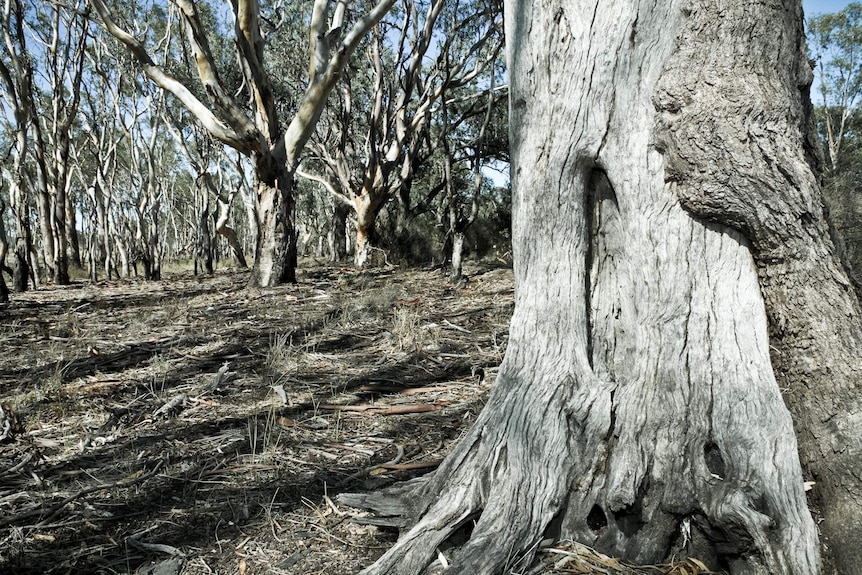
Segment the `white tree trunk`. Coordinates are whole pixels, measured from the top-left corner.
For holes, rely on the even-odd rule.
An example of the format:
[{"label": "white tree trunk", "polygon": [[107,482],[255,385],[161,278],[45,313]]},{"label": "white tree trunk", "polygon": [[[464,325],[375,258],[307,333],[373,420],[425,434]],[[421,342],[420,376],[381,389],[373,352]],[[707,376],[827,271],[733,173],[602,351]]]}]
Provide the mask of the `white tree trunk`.
[{"label": "white tree trunk", "polygon": [[[762,288],[771,295],[759,240],[724,214],[719,200],[709,222],[690,199],[757,165],[733,165],[697,146],[673,154],[674,134],[685,133],[675,149],[715,133],[716,125],[733,125],[723,136],[764,151],[759,135],[773,127],[788,131],[802,115],[800,99],[776,86],[796,86],[801,35],[799,3],[700,2],[695,6],[676,0],[658,2],[511,0],[507,3],[516,303],[507,351],[494,391],[472,430],[435,473],[373,495],[343,495],[342,501],[378,512],[381,522],[406,527],[398,543],[364,574],[415,574],[436,557],[436,547],[469,518],[477,519],[469,540],[451,559],[448,573],[491,574],[523,568],[543,537],[572,537],[614,555],[649,564],[686,553],[733,574],[814,575],[821,571],[817,531],[808,511],[793,425],[773,373]],[[746,84],[772,94],[775,100],[749,112],[742,127],[710,112],[727,101],[750,102],[750,92],[710,91],[721,74],[746,78]],[[788,172],[806,172],[800,121],[786,143],[795,155],[773,156]],[[664,116],[680,112],[706,91],[715,99],[679,122]],[[752,193],[751,211],[787,208]],[[711,174],[686,191],[680,175],[694,169],[694,175]],[[797,184],[768,173],[775,187]],[[716,39],[712,44],[689,41],[700,33]],[[675,74],[679,70],[696,76],[691,83]]]}]

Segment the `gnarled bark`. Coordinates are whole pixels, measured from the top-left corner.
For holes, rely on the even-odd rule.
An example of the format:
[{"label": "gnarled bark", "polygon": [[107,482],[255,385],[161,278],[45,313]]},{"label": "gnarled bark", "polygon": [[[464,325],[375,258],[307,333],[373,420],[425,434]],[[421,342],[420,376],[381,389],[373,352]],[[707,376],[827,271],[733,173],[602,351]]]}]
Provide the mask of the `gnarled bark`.
[{"label": "gnarled bark", "polygon": [[[374,495],[344,495],[342,501],[372,510],[406,530],[394,547],[364,574],[418,574],[436,555],[436,548],[466,520],[477,518],[468,542],[451,559],[447,573],[493,574],[525,565],[544,537],[571,537],[614,555],[649,564],[686,553],[729,573],[813,575],[821,571],[817,531],[808,511],[794,430],[770,363],[767,314],[758,284],[764,273],[751,256],[759,250],[746,229],[705,220],[681,199],[679,181],[666,177],[675,165],[662,136],[660,95],[672,87],[675,66],[712,77],[705,63],[687,50],[694,25],[708,21],[720,40],[704,50],[723,50],[743,57],[761,55],[763,39],[727,33],[754,22],[791,43],[790,59],[798,55],[797,27],[780,3],[759,5],[743,19],[732,11],[750,6],[745,2],[702,3],[535,0],[512,0],[506,5],[509,58],[516,302],[507,353],[489,401],[471,431],[434,474]],[[686,130],[708,136],[715,127],[694,114],[680,124]],[[774,74],[751,74],[746,81],[771,87]],[[771,106],[784,112],[795,105],[781,93]],[[709,164],[702,151],[693,145],[691,155]],[[733,130],[724,137],[755,138]]]},{"label": "gnarled bark", "polygon": [[[817,483],[814,494],[824,520],[820,527],[825,543],[840,573],[857,573],[862,563],[862,475],[862,330],[862,309],[835,250],[824,215],[823,198],[812,168],[816,137],[810,119],[809,88],[813,77],[806,55],[800,3],[763,4],[740,2],[725,6],[726,17],[717,24],[702,11],[693,13],[686,21],[683,37],[675,58],[669,62],[656,96],[659,138],[668,160],[667,179],[671,181],[685,209],[694,215],[738,229],[750,240],[767,309],[774,368],[797,426],[803,465]],[[743,41],[755,44],[758,50],[740,53],[738,48]]]}]

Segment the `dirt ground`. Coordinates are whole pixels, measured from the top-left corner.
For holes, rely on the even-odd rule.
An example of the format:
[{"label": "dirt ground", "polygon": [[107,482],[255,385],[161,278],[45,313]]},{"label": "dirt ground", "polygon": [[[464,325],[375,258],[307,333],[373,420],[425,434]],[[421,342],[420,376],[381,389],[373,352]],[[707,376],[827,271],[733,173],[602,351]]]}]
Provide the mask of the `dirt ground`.
[{"label": "dirt ground", "polygon": [[[342,491],[371,490],[433,470],[475,418],[487,396],[504,353],[513,302],[512,270],[495,264],[471,264],[467,286],[452,288],[440,271],[381,269],[361,271],[311,265],[302,268],[297,285],[249,290],[246,272],[223,270],[210,277],[177,275],[156,283],[128,280],[49,287],[14,296],[10,305],[0,309],[0,396],[10,433],[0,444],[0,573],[273,574],[345,574],[360,571],[392,544],[398,534],[362,524],[334,499]],[[682,563],[659,570],[629,568],[572,543],[548,548],[530,572],[599,573],[698,573],[694,564]]]}]

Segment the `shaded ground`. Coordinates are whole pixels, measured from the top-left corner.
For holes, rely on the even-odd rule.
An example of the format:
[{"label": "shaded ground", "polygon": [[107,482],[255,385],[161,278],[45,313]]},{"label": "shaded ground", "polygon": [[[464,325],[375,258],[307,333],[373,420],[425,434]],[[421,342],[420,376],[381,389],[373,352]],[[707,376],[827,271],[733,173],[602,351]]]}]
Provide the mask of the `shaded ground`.
[{"label": "shaded ground", "polygon": [[[17,433],[0,444],[0,573],[314,574],[356,573],[392,544],[396,534],[361,525],[333,503],[336,492],[371,489],[432,470],[474,420],[487,395],[504,352],[513,301],[511,269],[473,266],[466,288],[452,289],[440,272],[314,268],[302,270],[298,285],[249,291],[244,273],[221,272],[213,277],[180,276],[156,283],[131,281],[87,283],[14,295],[12,305],[0,310],[0,398],[17,416]],[[548,550],[534,572],[605,573],[655,573],[623,567],[573,544]]]},{"label": "shaded ground", "polygon": [[[394,534],[355,524],[326,497],[346,488],[370,488],[429,470],[441,458],[477,414],[504,351],[513,298],[510,269],[475,269],[468,288],[455,290],[437,272],[379,270],[369,272],[321,268],[302,271],[299,285],[247,291],[244,273],[220,273],[213,277],[179,277],[156,283],[126,281],[43,289],[14,296],[12,305],[0,313],[0,398],[16,412],[24,431],[0,447],[0,572],[130,572],[175,555],[183,560],[183,573],[351,573],[372,560],[393,540]],[[370,407],[401,406],[426,412],[387,415]]]}]

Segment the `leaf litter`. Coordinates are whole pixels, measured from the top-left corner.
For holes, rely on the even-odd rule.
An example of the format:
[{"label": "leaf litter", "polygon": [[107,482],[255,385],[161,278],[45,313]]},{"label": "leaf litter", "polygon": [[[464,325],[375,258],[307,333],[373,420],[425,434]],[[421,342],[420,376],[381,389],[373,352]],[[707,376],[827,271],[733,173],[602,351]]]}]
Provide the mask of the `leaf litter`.
[{"label": "leaf litter", "polygon": [[[394,541],[397,534],[355,522],[332,502],[337,491],[377,488],[433,470],[465,432],[483,406],[505,349],[513,303],[512,269],[472,263],[466,288],[451,288],[442,272],[383,268],[361,271],[311,265],[300,270],[298,284],[257,290],[246,288],[247,274],[226,269],[213,276],[178,275],[154,284],[133,279],[46,287],[13,296],[12,304],[0,310],[0,394],[4,438],[0,446],[0,573],[127,573],[159,575],[228,573],[315,574],[355,573],[381,555]],[[659,571],[624,571],[623,564],[598,561],[575,543],[541,551],[535,573],[707,573],[678,565]]]}]

